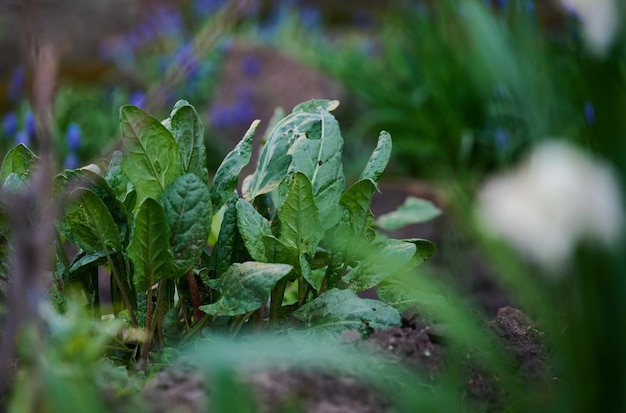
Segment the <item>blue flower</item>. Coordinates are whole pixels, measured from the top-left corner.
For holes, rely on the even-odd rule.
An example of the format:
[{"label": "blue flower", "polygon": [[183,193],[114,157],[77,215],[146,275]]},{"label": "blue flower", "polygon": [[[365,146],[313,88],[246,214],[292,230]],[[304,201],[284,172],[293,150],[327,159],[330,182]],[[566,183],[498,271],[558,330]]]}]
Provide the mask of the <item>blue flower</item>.
[{"label": "blue flower", "polygon": [[72,152],[71,152],[66,156],[64,164],[66,168],[69,169],[76,169],[78,166],[78,158],[76,154]]},{"label": "blue flower", "polygon": [[28,146],[30,142],[30,139],[27,132],[24,130],[20,130],[15,137],[15,145],[23,144],[24,145]]},{"label": "blue flower", "polygon": [[18,100],[21,96],[22,92],[25,82],[25,71],[23,66],[20,66],[13,70],[9,83],[7,90],[7,97],[12,100]]},{"label": "blue flower", "polygon": [[495,140],[496,146],[500,149],[504,149],[508,147],[510,139],[510,134],[508,130],[503,128],[498,128],[495,132]]},{"label": "blue flower", "polygon": [[128,103],[135,106],[139,107],[143,107],[145,102],[145,95],[143,92],[139,91],[133,91],[129,97]]},{"label": "blue flower", "polygon": [[13,137],[17,131],[19,125],[19,121],[17,115],[13,112],[9,112],[4,116],[3,121],[3,127],[5,132],[8,137]]},{"label": "blue flower", "polygon": [[241,69],[244,74],[250,78],[254,78],[258,76],[260,72],[261,68],[261,63],[258,57],[254,55],[246,55],[243,59],[241,65]]},{"label": "blue flower", "polygon": [[307,29],[312,29],[319,28],[321,23],[321,15],[318,9],[312,6],[305,5],[301,7],[300,14],[300,20],[303,27]]},{"label": "blue flower", "polygon": [[67,145],[70,150],[75,150],[80,147],[82,131],[79,125],[75,123],[71,123],[67,129],[66,135]]},{"label": "blue flower", "polygon": [[36,134],[36,124],[34,115],[32,111],[28,111],[25,117],[25,125],[26,133],[27,131],[29,137],[34,137]]},{"label": "blue flower", "polygon": [[595,110],[593,105],[591,101],[586,101],[584,104],[584,114],[588,125],[591,126],[595,123]]},{"label": "blue flower", "polygon": [[226,0],[195,0],[193,3],[193,9],[196,14],[202,17],[212,14],[219,10],[225,3],[226,5]]}]

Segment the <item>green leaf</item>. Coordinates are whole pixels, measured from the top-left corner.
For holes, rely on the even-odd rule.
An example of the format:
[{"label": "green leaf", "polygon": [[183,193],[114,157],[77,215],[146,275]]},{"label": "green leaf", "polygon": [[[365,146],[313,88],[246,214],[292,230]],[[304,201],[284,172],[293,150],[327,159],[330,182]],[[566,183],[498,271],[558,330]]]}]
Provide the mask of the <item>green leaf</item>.
[{"label": "green leaf", "polygon": [[126,208],[117,198],[113,190],[103,177],[87,169],[82,169],[78,170],[66,170],[66,179],[63,183],[63,175],[58,176],[57,184],[60,186],[66,185],[65,192],[71,192],[76,189],[83,188],[91,189],[102,201],[110,213],[119,229],[122,242],[125,244],[129,237],[130,217]]},{"label": "green leaf", "polygon": [[345,177],[343,171],[342,153],[343,141],[337,121],[331,114],[319,106],[316,114],[319,121],[319,130],[311,129],[306,133],[300,134],[288,152],[292,157],[288,172],[302,172],[308,177],[312,185],[314,198],[319,210],[320,219],[324,229],[329,229],[336,225],[341,218],[341,209],[337,206],[338,201],[345,189]]},{"label": "green leaf", "polygon": [[[215,245],[211,256],[215,263],[215,271],[218,276],[222,275],[232,263],[237,262],[241,257],[241,253],[239,250],[239,243],[243,244],[237,225],[237,210],[236,205],[239,198],[235,191],[227,204],[224,214],[217,241]],[[241,246],[245,249],[244,245]]]},{"label": "green leaf", "polygon": [[185,173],[193,173],[199,176],[205,184],[208,180],[208,174],[206,166],[206,148],[204,138],[204,127],[195,109],[186,100],[179,100],[175,105],[170,115],[170,119],[169,128],[178,146],[183,161],[182,168]]},{"label": "green leaf", "polygon": [[[247,190],[243,193],[250,201],[261,194],[268,193],[276,189],[289,170],[292,159],[292,152],[291,148],[297,138],[307,135],[312,139],[317,140],[324,138],[322,117],[325,112],[325,108],[332,108],[336,103],[321,100],[306,102],[295,107],[293,112],[278,122],[269,135],[260,155],[257,169],[246,184]],[[330,152],[330,145],[324,145],[324,156],[333,156]],[[334,129],[332,131],[331,141],[335,141],[342,136],[334,134],[339,131]],[[341,171],[340,185],[344,182],[343,171]],[[328,114],[326,124],[329,119],[335,120]],[[339,153],[333,155],[341,157],[341,147]],[[315,158],[315,163],[322,159]],[[325,175],[319,179],[326,179]]]},{"label": "green leaf", "polygon": [[231,196],[234,190],[236,189],[239,176],[243,168],[249,163],[251,156],[253,147],[252,143],[254,134],[260,122],[261,121],[255,120],[248,129],[243,138],[229,154],[224,158],[215,175],[211,189],[211,198],[214,212],[219,210]]},{"label": "green leaf", "polygon": [[411,308],[418,308],[421,310],[428,310],[429,313],[436,314],[438,308],[444,308],[449,305],[445,297],[441,295],[432,293],[424,293],[408,286],[403,283],[393,282],[386,282],[377,289],[377,294],[381,300],[394,307],[401,313]]},{"label": "green leaf", "polygon": [[169,247],[169,237],[167,219],[163,208],[154,198],[147,198],[140,204],[136,216],[131,241],[127,249],[127,253],[134,265],[134,272],[133,281],[138,291],[144,293],[156,282],[162,279],[169,278],[173,275],[172,269],[173,261],[172,253]]},{"label": "green leaf", "polygon": [[129,194],[133,189],[133,187],[127,176],[122,169],[123,153],[120,151],[114,151],[112,155],[108,170],[105,179],[108,184],[119,201],[124,202]]},{"label": "green leaf", "polygon": [[65,221],[69,228],[75,241],[86,253],[90,254],[103,251],[108,252],[120,251],[122,247],[121,235],[115,222],[108,209],[98,195],[90,190],[81,188],[73,191],[70,195],[72,201],[66,210]]},{"label": "green leaf", "polygon": [[416,246],[411,243],[392,239],[384,242],[383,244],[377,245],[375,250],[370,252],[370,254],[347,274],[342,278],[349,284],[350,288],[356,291],[361,291],[375,286],[398,271],[406,267],[414,256],[416,251]]},{"label": "green leaf", "polygon": [[69,271],[73,273],[81,271],[86,267],[90,267],[96,265],[101,265],[106,262],[106,258],[107,254],[103,251],[97,251],[99,252],[89,253],[90,254],[81,253],[77,254],[70,266]]},{"label": "green leaf", "polygon": [[371,178],[366,178],[355,183],[347,189],[345,193],[340,197],[339,204],[344,208],[344,216],[336,234],[337,242],[344,245],[338,245],[338,247],[350,252],[349,257],[353,256],[355,252],[369,242],[368,233],[371,229],[374,217],[370,210],[371,201],[377,188],[375,183]]},{"label": "green leaf", "polygon": [[29,187],[30,180],[28,176],[16,173],[10,173],[7,177],[2,184],[2,190],[7,193],[12,193],[16,194],[21,192],[25,190]]},{"label": "green leaf", "polygon": [[0,170],[0,182],[4,183],[11,173],[25,176],[29,176],[36,159],[38,159],[29,148],[22,144],[21,143],[7,152],[2,163]]},{"label": "green leaf", "polygon": [[423,239],[415,238],[409,239],[403,239],[402,241],[414,244],[416,247],[416,251],[411,263],[412,269],[428,259],[436,252],[436,245],[431,241]]},{"label": "green leaf", "polygon": [[198,260],[206,244],[209,235],[212,218],[212,211],[209,192],[205,183],[195,174],[189,173],[180,177],[167,187],[160,197],[160,201],[164,209],[170,231],[170,246],[173,253],[173,274],[178,277],[189,271]]},{"label": "green leaf", "polygon": [[377,145],[360,176],[359,181],[368,178],[377,183],[387,165],[391,156],[392,144],[391,136],[387,131],[382,131],[379,136]]},{"label": "green leaf", "polygon": [[280,224],[280,233],[279,240],[298,257],[301,264],[307,261],[307,263],[300,266],[302,274],[307,281],[312,285],[314,284],[311,274],[310,261],[315,255],[319,243],[325,234],[316,204],[313,197],[313,189],[307,176],[299,172],[294,174],[289,184],[289,189],[285,199],[278,213]]},{"label": "green leaf", "polygon": [[330,112],[337,108],[340,105],[338,100],[312,99],[311,100],[303,102],[299,104],[294,107],[292,112],[298,112],[302,111],[307,112],[315,112],[320,109]]},{"label": "green leaf", "polygon": [[381,215],[376,219],[375,223],[379,228],[390,231],[402,228],[409,225],[426,222],[440,215],[441,211],[431,202],[426,200],[413,197],[408,197],[402,205],[395,211]]},{"label": "green leaf", "polygon": [[274,285],[292,270],[291,265],[281,264],[272,264],[253,262],[233,263],[224,274],[214,282],[213,287],[220,291],[222,296],[216,303],[199,307],[201,310],[208,314],[220,316],[233,316],[247,313],[258,309],[266,302]]},{"label": "green leaf", "polygon": [[182,170],[181,157],[177,143],[170,132],[157,120],[135,106],[122,106],[121,111],[121,128],[127,153],[122,163],[122,169],[135,188],[137,195],[137,203],[141,204],[143,200],[149,197],[157,199],[164,189],[168,186],[180,175]]},{"label": "green leaf", "polygon": [[292,316],[304,323],[305,332],[309,334],[316,334],[325,339],[335,340],[344,330],[352,329],[371,328],[385,329],[392,326],[398,326],[401,322],[400,315],[396,309],[380,301],[360,298],[357,294],[349,290],[332,289],[325,292],[317,298],[294,312]]},{"label": "green leaf", "polygon": [[268,221],[247,201],[243,199],[239,199],[236,204],[237,216],[237,224],[239,232],[248,251],[253,259],[260,262],[269,262],[264,240],[264,236],[272,237],[272,232]]}]

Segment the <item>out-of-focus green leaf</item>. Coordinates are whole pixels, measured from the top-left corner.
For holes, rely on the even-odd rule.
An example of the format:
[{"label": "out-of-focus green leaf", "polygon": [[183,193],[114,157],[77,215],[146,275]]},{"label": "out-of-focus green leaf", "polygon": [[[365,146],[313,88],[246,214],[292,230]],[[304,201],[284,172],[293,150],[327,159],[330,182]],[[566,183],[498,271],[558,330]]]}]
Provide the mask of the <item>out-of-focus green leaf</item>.
[{"label": "out-of-focus green leaf", "polygon": [[375,328],[383,329],[401,324],[400,315],[396,309],[380,301],[360,298],[355,292],[348,290],[331,289],[325,292],[317,298],[294,312],[292,316],[304,323],[305,332],[309,334],[316,334],[319,338],[335,340],[341,332],[348,329]]},{"label": "out-of-focus green leaf", "polygon": [[216,172],[211,189],[211,199],[214,211],[219,210],[227,201],[231,197],[234,190],[236,189],[239,176],[243,168],[249,163],[253,148],[252,143],[254,134],[260,122],[261,121],[255,120],[248,129],[243,138],[229,154],[224,159]]},{"label": "out-of-focus green leaf", "polygon": [[413,197],[408,197],[402,205],[395,211],[381,215],[376,219],[375,223],[379,228],[390,231],[399,229],[409,225],[421,223],[429,221],[435,218],[441,214],[441,210],[430,201]]},{"label": "out-of-focus green leaf", "polygon": [[424,292],[411,288],[404,284],[392,281],[393,282],[386,282],[377,288],[376,292],[380,299],[395,308],[401,313],[411,308],[418,308],[425,311],[436,313],[438,308],[445,307],[448,303],[445,297],[441,295],[428,292]]},{"label": "out-of-focus green leaf", "polygon": [[373,251],[360,263],[344,276],[344,281],[346,281],[353,290],[359,291],[374,287],[387,278],[407,265],[415,255],[416,250],[416,246],[412,243],[395,240],[387,240]]},{"label": "out-of-focus green leaf", "polygon": [[133,281],[138,291],[145,292],[155,282],[172,276],[173,257],[169,245],[169,235],[167,219],[164,209],[154,198],[146,198],[139,206],[136,216],[131,241],[127,249],[127,253],[134,265],[134,272]]},{"label": "out-of-focus green leaf", "polygon": [[289,273],[292,269],[291,265],[281,264],[272,264],[253,262],[233,263],[222,276],[213,282],[212,287],[221,292],[221,298],[214,304],[201,306],[200,309],[208,314],[217,315],[233,316],[247,313],[261,307],[267,300],[271,291],[275,284]]},{"label": "out-of-focus green leaf", "polygon": [[157,120],[135,106],[123,106],[120,112],[122,133],[126,150],[126,155],[122,163],[122,168],[135,188],[137,195],[137,205],[141,204],[146,197],[158,198],[165,188],[171,184],[181,174],[182,168],[181,156],[176,141],[170,132]]},{"label": "out-of-focus green leaf", "polygon": [[392,144],[391,136],[387,131],[382,131],[379,136],[377,145],[374,151],[370,157],[363,171],[360,176],[359,181],[368,178],[377,183],[387,165],[391,156]]},{"label": "out-of-focus green leaf", "polygon": [[194,173],[206,184],[208,180],[208,174],[206,164],[206,148],[204,140],[204,127],[194,107],[184,100],[179,100],[174,106],[170,116],[169,128],[178,146],[182,159],[182,170],[186,173]]},{"label": "out-of-focus green leaf", "polygon": [[176,277],[180,276],[187,272],[197,262],[209,236],[212,219],[212,211],[209,192],[206,185],[197,174],[188,173],[178,178],[169,186],[165,190],[160,197],[160,201],[164,209],[170,231],[170,245],[173,255],[173,270]]}]

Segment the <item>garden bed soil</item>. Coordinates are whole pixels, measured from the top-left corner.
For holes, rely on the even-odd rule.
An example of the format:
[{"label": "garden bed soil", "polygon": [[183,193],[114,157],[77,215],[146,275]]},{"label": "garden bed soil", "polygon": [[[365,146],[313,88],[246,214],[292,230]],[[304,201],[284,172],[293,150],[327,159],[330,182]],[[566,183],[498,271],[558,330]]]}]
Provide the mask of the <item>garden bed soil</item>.
[{"label": "garden bed soil", "polygon": [[[355,378],[322,372],[278,369],[274,371],[259,373],[243,380],[252,387],[257,402],[263,412],[288,411],[303,411],[309,413],[332,413],[347,412],[362,413],[393,412],[390,401],[381,393],[360,383]],[[362,339],[359,331],[346,332],[340,339],[349,345],[385,350],[396,363],[411,366],[425,378],[436,380],[446,373],[446,352],[445,339],[436,327],[418,317],[405,315],[401,327],[394,327],[384,330],[374,330],[367,339]],[[496,317],[486,327],[502,340],[504,347],[512,356],[520,377],[529,381],[546,376],[547,350],[541,334],[531,323],[524,313],[515,308],[505,307],[499,310]],[[200,374],[169,368],[156,375],[144,390],[143,397],[154,413],[177,412],[205,412],[210,399],[207,395],[205,382]],[[507,401],[506,395],[498,386],[498,379],[488,372],[483,372],[472,366],[470,361],[468,365],[463,398],[470,404],[487,411],[500,411],[506,407]]]}]

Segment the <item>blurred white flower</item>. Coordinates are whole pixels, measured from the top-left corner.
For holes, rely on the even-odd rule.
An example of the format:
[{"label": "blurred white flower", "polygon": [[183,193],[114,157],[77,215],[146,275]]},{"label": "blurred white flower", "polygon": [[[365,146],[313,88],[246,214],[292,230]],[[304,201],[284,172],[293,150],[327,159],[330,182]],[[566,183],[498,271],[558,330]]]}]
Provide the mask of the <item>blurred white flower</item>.
[{"label": "blurred white flower", "polygon": [[506,240],[516,249],[548,270],[556,270],[566,265],[577,243],[583,238],[609,246],[617,241],[622,231],[624,220],[621,196],[616,178],[608,165],[564,142],[546,142],[536,148],[518,170],[510,174],[493,178],[487,182],[480,191],[478,217],[481,223],[487,231]]},{"label": "blurred white flower", "polygon": [[614,0],[561,0],[563,7],[567,10],[577,15],[583,25],[584,35],[586,41],[591,50],[598,54],[603,54],[610,45],[619,27],[619,11]]}]

